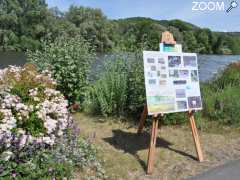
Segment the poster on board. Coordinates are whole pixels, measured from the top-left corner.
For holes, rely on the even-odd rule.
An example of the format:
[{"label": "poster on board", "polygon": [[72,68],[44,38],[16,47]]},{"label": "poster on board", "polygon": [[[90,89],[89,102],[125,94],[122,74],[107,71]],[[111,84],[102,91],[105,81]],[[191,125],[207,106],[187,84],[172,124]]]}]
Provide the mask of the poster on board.
[{"label": "poster on board", "polygon": [[169,52],[147,51],[143,51],[145,83],[148,110],[148,114],[150,115],[162,113],[167,113],[182,112],[190,110],[202,110],[202,105],[199,82],[198,66],[197,59],[197,55],[194,53],[183,53]]},{"label": "poster on board", "polygon": [[182,46],[183,45],[179,44],[172,45],[161,43],[159,45],[160,52],[180,52],[178,53],[182,52]]}]

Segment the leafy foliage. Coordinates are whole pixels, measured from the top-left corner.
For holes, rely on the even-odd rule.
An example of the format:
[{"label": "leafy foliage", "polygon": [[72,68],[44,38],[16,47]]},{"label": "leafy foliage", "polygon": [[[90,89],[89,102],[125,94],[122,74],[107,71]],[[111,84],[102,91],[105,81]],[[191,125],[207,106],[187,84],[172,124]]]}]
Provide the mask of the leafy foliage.
[{"label": "leafy foliage", "polygon": [[111,32],[115,30],[113,28],[113,24],[108,20],[107,19],[100,9],[96,9],[85,7],[87,8],[83,7],[71,6],[66,14],[65,19],[74,24],[78,29],[80,35],[86,39],[91,45],[95,47],[98,52],[104,52],[108,51],[112,49],[114,45],[113,39],[115,34]]},{"label": "leafy foliage", "polygon": [[183,44],[184,51],[196,52],[200,53],[211,54],[240,54],[239,48],[240,42],[239,34],[213,32],[208,29],[203,29],[186,22],[179,20],[174,20],[166,21],[168,20],[161,21],[155,20],[148,18],[143,18],[139,17],[137,18],[130,18],[119,20],[113,21],[118,24],[119,28],[120,37],[122,37],[121,41],[118,41],[120,46],[126,47],[127,50],[134,51],[141,48],[141,45],[143,42],[149,46],[145,49],[152,50],[157,50],[158,46],[162,32],[168,30],[172,32],[177,42]]},{"label": "leafy foliage", "polygon": [[[5,154],[1,154],[0,163],[0,178],[9,179],[65,179],[73,179],[74,171],[78,169],[81,173],[83,178],[90,177],[94,179],[104,179],[105,173],[99,160],[97,160],[97,152],[95,148],[87,141],[83,139],[77,137],[79,130],[72,127],[68,132],[63,138],[59,139],[59,143],[50,149],[45,147],[42,147],[36,144],[33,145],[20,150],[16,148],[14,153],[5,152]],[[83,173],[85,171],[91,173]]]},{"label": "leafy foliage", "polygon": [[143,106],[145,98],[144,80],[143,73],[143,63],[141,55],[137,53],[133,55],[123,55],[119,54],[115,56],[111,59],[106,60],[106,62],[99,77],[92,85],[89,89],[87,95],[84,105],[86,111],[94,113],[99,113],[107,116],[112,115],[120,116],[124,114],[136,114]]},{"label": "leafy foliage", "polygon": [[27,132],[36,137],[42,134],[45,134],[46,132],[46,128],[44,126],[44,122],[38,117],[36,112],[32,112],[30,113],[29,114],[29,118],[26,120],[22,121],[18,121],[17,127],[20,128],[25,129]]},{"label": "leafy foliage", "polygon": [[47,8],[46,0],[2,0],[0,3],[0,49],[4,51],[15,50],[24,51],[28,49],[35,50],[44,48],[44,44],[40,43],[42,39],[53,42],[56,38],[67,35],[73,38],[78,35],[82,36],[88,42],[99,52],[107,52],[115,49],[119,49],[123,51],[135,51],[142,48],[154,50],[158,48],[159,40],[162,32],[167,30],[171,31],[178,42],[182,43],[185,51],[192,51],[201,53],[228,54],[240,54],[240,37],[239,33],[233,33],[213,32],[208,29],[198,27],[189,23],[179,20],[164,20],[160,21],[141,17],[116,20],[109,20],[100,9],[91,8],[79,6],[71,6],[65,14],[56,8]]},{"label": "leafy foliage", "polygon": [[239,91],[240,73],[239,69],[240,69],[239,63],[233,63],[228,66],[220,75],[216,77],[216,79],[211,82],[204,84],[202,89],[204,102],[203,115],[209,119],[217,121],[221,123],[221,124],[239,126],[240,124],[240,114],[238,109],[240,108],[240,104],[239,99],[240,95]]},{"label": "leafy foliage", "polygon": [[62,37],[58,38],[52,43],[46,43],[43,51],[28,51],[28,61],[37,65],[41,70],[48,69],[50,70],[54,78],[57,82],[57,89],[61,91],[68,100],[72,103],[79,102],[79,103],[83,101],[83,97],[85,93],[85,88],[88,83],[88,74],[92,60],[94,59],[94,53],[89,44],[80,36],[76,36],[75,38]]},{"label": "leafy foliage", "polygon": [[92,111],[99,111],[104,115],[119,115],[123,114],[124,109],[125,109],[127,97],[127,77],[128,79],[127,72],[127,63],[120,60],[116,60],[115,62],[107,62],[104,69],[100,79],[92,86],[89,88],[88,97],[91,99],[86,100],[85,104],[90,103],[87,105],[95,109],[89,110]]},{"label": "leafy foliage", "polygon": [[33,88],[40,87],[55,88],[55,84],[53,82],[51,78],[49,78],[48,74],[43,73],[42,76],[39,76],[39,73],[36,66],[32,64],[25,64],[22,68],[17,71],[18,75],[16,75],[16,71],[10,70],[7,69],[7,71],[4,76],[2,76],[0,80],[0,84],[1,86],[6,85],[4,86],[9,86],[13,87],[13,91],[18,95],[24,99],[25,96],[25,98],[27,97],[26,94],[28,94],[30,89],[35,89]]}]

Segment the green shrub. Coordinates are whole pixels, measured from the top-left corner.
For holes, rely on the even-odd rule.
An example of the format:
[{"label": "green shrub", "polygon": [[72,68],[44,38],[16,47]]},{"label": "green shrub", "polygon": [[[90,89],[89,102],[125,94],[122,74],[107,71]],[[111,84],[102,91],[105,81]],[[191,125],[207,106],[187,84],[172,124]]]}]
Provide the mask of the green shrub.
[{"label": "green shrub", "polygon": [[54,159],[53,154],[49,151],[39,151],[37,152],[36,152],[29,158],[26,157],[22,163],[18,163],[12,159],[7,161],[1,160],[0,161],[1,165],[0,178],[11,179],[43,179],[66,178],[72,178],[73,168],[72,164],[66,162],[64,163],[59,163]]},{"label": "green shrub", "polygon": [[215,102],[216,96],[216,92],[213,88],[211,84],[203,84],[205,83],[201,84],[201,90],[203,106],[202,114],[206,117],[210,117],[213,113],[215,109]]},{"label": "green shrub", "polygon": [[103,73],[99,76],[101,76],[89,90],[87,97],[90,98],[85,103],[89,112],[99,112],[104,115],[106,116],[111,115],[122,115],[126,108],[127,93],[128,74],[127,75],[128,69],[126,62],[121,60],[117,60],[113,62],[107,62],[104,67]]},{"label": "green shrub", "polygon": [[35,64],[42,70],[49,69],[51,72],[54,78],[57,82],[57,89],[61,91],[68,100],[72,103],[78,102],[79,103],[83,102],[85,91],[88,84],[88,71],[89,73],[91,63],[95,56],[93,51],[88,42],[85,41],[82,37],[78,36],[72,38],[64,37],[64,36],[56,39],[54,43],[49,43],[45,42],[44,49],[41,51],[37,51],[33,52],[29,50],[27,54],[28,56],[28,61]]},{"label": "green shrub", "polygon": [[211,82],[206,83],[202,85],[203,107],[203,116],[210,120],[214,120],[224,125],[229,125],[240,126],[240,110],[239,112],[240,104],[240,90],[239,92],[240,84],[240,63],[232,63],[221,73],[217,77],[216,79]]},{"label": "green shrub", "polygon": [[238,62],[234,62],[236,63],[232,63],[226,68],[216,76],[215,80],[214,80],[210,83],[212,87],[216,90],[221,89],[223,89],[228,86],[239,86],[240,84],[240,63]]},{"label": "green shrub", "polygon": [[168,125],[174,125],[186,123],[188,120],[187,113],[182,112],[180,113],[176,113],[166,114],[168,115],[164,116],[164,119],[163,124]]},{"label": "green shrub", "polygon": [[96,149],[92,144],[87,141],[83,139],[78,137],[78,130],[73,125],[66,134],[62,138],[58,139],[58,144],[57,144],[51,148],[41,147],[36,143],[31,146],[26,147],[22,149],[16,149],[12,152],[6,152],[0,156],[0,179],[50,179],[48,180],[57,179],[74,179],[74,172],[80,172],[82,178],[103,179],[105,178],[105,173],[100,162],[97,158],[97,153]]},{"label": "green shrub", "polygon": [[107,116],[114,116],[129,115],[136,116],[136,114],[139,114],[143,107],[145,100],[145,90],[144,85],[143,66],[142,55],[137,53],[130,55],[115,55],[113,59],[107,59],[106,62],[101,70],[101,72],[98,76],[97,81],[93,82],[86,95],[86,99],[84,105],[86,111],[92,113],[98,113]]},{"label": "green shrub", "polygon": [[129,65],[130,63],[128,74],[128,86],[127,105],[127,111],[131,116],[135,116],[140,114],[141,113],[143,109],[143,105],[145,104],[146,100],[145,85],[144,72],[143,63],[142,52],[140,53],[135,53],[133,57],[128,59]]},{"label": "green shrub", "polygon": [[240,114],[239,107],[240,109],[240,104],[239,100],[240,98],[239,86],[234,87],[230,86],[229,86],[222,89],[224,90],[218,91],[214,91],[208,90],[207,93],[205,91],[203,98],[204,96],[204,102],[203,115],[211,120],[215,120],[222,124],[239,126],[240,124]]}]

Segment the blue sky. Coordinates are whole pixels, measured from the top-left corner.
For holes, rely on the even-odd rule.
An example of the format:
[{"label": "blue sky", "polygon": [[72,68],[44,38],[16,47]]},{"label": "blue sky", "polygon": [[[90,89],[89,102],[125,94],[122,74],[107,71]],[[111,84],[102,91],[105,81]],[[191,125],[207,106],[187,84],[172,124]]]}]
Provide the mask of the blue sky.
[{"label": "blue sky", "polygon": [[[229,7],[231,0],[167,0],[47,0],[49,7],[57,7],[63,11],[67,11],[70,5],[86,6],[96,8],[100,8],[108,18],[113,19],[117,19],[121,18],[141,16],[142,17],[149,17],[155,19],[161,20],[166,19],[180,19],[192,23],[201,27],[207,27],[213,30],[218,31],[240,31],[240,0],[237,0],[239,5],[238,7],[233,9],[230,13],[226,13],[226,11],[217,11],[215,10],[211,11],[207,10],[203,11],[192,11],[193,1],[198,2],[204,2],[201,4],[201,8],[205,8],[203,3],[215,2],[214,5],[218,2],[220,3],[224,2],[225,6],[225,10]],[[213,9],[213,3],[208,7]]]}]

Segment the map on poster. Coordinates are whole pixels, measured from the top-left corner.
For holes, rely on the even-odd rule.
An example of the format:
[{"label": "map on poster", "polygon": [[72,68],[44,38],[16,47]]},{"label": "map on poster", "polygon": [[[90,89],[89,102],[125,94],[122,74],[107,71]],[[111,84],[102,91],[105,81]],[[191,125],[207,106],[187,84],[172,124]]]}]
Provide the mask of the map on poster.
[{"label": "map on poster", "polygon": [[170,113],[188,111],[189,109],[194,110],[198,110],[202,109],[202,104],[200,91],[198,70],[197,57],[196,53],[181,53],[169,52],[147,51],[143,51],[144,63],[144,67],[145,83],[147,100],[148,112],[149,115],[157,114],[162,113]]}]

